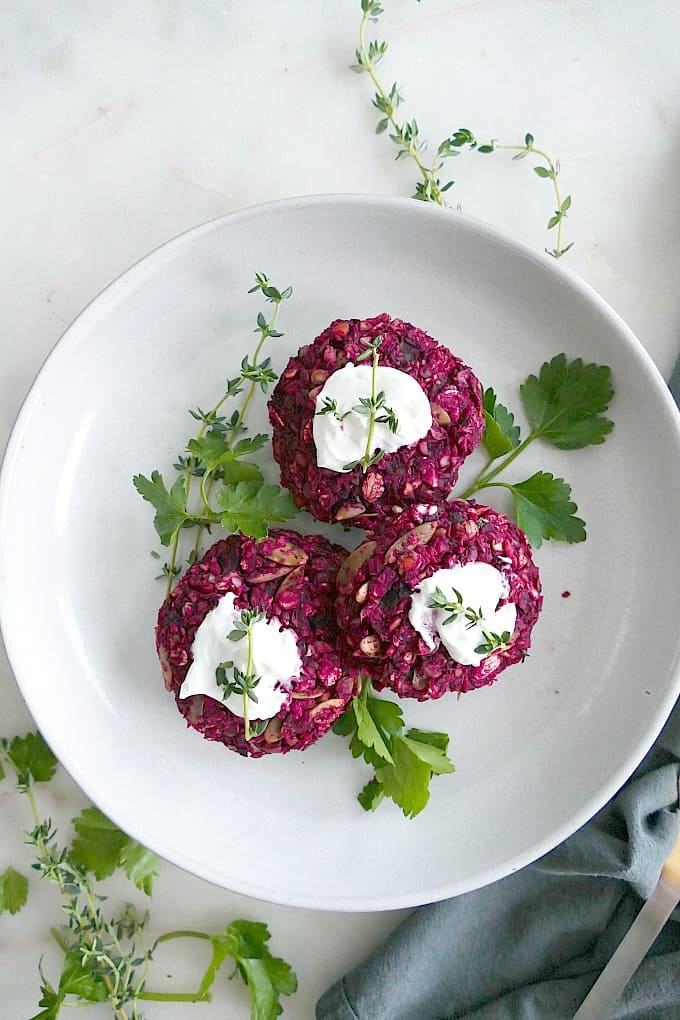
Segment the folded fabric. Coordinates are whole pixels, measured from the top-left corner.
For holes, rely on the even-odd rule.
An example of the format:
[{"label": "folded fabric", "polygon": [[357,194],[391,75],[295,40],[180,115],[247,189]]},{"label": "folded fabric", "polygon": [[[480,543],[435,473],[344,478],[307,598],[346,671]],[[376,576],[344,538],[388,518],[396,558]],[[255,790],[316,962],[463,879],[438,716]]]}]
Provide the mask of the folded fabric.
[{"label": "folded fabric", "polygon": [[[680,775],[680,703],[644,762],[611,803],[572,837],[533,865],[485,888],[416,910],[371,957],[327,991],[317,1004],[316,1020],[570,1020],[649,895],[680,830],[677,781]],[[680,1020],[680,910],[676,910],[611,1013],[611,1020]],[[670,384],[680,404],[680,358]]]}]

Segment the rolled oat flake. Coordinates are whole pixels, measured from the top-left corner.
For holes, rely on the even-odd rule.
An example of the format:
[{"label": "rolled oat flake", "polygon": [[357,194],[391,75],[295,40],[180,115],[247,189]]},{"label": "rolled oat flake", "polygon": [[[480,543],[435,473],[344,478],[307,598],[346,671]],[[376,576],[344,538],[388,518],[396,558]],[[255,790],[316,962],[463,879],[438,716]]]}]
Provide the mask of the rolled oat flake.
[{"label": "rolled oat flake", "polygon": [[[240,618],[233,593],[226,593],[207,615],[197,630],[192,647],[193,660],[179,693],[181,699],[201,693],[225,705],[233,714],[243,717],[243,696],[234,693],[224,700],[223,689],[216,683],[216,669],[222,662],[229,661],[245,673],[248,658],[247,641],[231,641],[228,636]],[[298,678],[302,668],[295,635],[291,630],[282,628],[276,619],[262,619],[252,626],[253,654],[253,672],[261,678],[254,691],[258,700],[249,704],[250,719],[267,719],[277,715],[286,700],[292,681]]]},{"label": "rolled oat flake", "polygon": [[[364,364],[356,365],[350,363],[330,375],[316,398],[316,411],[313,422],[313,437],[316,449],[318,466],[342,473],[351,469],[347,466],[362,459],[365,453],[369,427],[369,416],[356,410],[361,398],[370,397],[372,388],[372,367]],[[375,421],[371,455],[379,449],[389,454],[402,447],[411,445],[426,436],[432,426],[432,414],[428,398],[418,382],[406,373],[394,368],[380,365],[376,368],[376,391],[384,393],[384,402],[395,414],[398,424],[396,432],[392,431],[386,422]],[[320,413],[330,402],[335,409],[327,413]]]},{"label": "rolled oat flake", "polygon": [[[516,606],[510,602],[498,607],[499,602],[508,596],[508,583],[503,574],[489,563],[472,562],[446,569],[440,569],[421,582],[412,595],[408,621],[433,651],[440,640],[452,659],[462,665],[478,666],[489,653],[477,652],[477,648],[486,643],[485,632],[500,635],[508,631],[512,637],[516,622]],[[458,593],[464,610],[471,610],[468,614],[430,606],[437,588],[455,605]],[[470,618],[478,618],[476,623]]]}]

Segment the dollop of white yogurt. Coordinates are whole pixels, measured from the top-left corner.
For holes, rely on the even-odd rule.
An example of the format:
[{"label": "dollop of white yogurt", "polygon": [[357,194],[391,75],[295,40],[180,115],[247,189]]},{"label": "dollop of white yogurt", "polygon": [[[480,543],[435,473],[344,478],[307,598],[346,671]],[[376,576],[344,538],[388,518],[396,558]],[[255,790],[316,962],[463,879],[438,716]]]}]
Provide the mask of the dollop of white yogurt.
[{"label": "dollop of white yogurt", "polygon": [[[231,661],[242,673],[247,670],[248,650],[247,638],[233,642],[227,637],[240,617],[240,610],[236,608],[233,592],[222,597],[218,603],[206,616],[197,630],[192,647],[193,660],[178,695],[183,699],[196,694],[204,694],[225,705],[231,712],[243,718],[243,695],[232,694],[225,700],[223,696],[224,691],[216,682],[216,669],[222,662]],[[269,719],[277,714],[285,701],[292,682],[300,676],[302,666],[294,632],[282,627],[276,618],[260,620],[252,625],[253,672],[261,678],[253,692],[257,697],[257,702],[249,701],[248,711],[250,719]]]},{"label": "dollop of white yogurt", "polygon": [[[341,473],[350,470],[347,465],[362,459],[365,453],[369,427],[369,416],[353,410],[362,397],[370,397],[372,390],[372,366],[365,364],[355,365],[351,362],[330,375],[316,398],[316,412],[313,422],[313,437],[317,453],[317,465]],[[428,433],[432,425],[432,415],[429,400],[418,382],[406,373],[394,368],[378,365],[376,369],[376,392],[384,392],[386,405],[394,411],[398,421],[397,432],[392,432],[387,423],[375,422],[371,454],[378,449],[392,453],[421,439]],[[328,400],[336,403],[336,413],[319,414]]]},{"label": "dollop of white yogurt", "polygon": [[[500,635],[507,631],[512,635],[516,624],[516,605],[507,602],[498,609],[498,603],[508,595],[509,588],[505,576],[488,563],[473,562],[446,569],[441,569],[422,581],[411,597],[409,622],[433,651],[440,640],[453,660],[463,665],[478,666],[488,653],[479,653],[474,650],[485,642],[483,630]],[[453,602],[457,602],[454,589],[461,595],[463,607],[482,613],[481,621],[471,624],[462,613],[449,622],[444,623],[452,614],[444,609],[429,607],[437,587]]]}]

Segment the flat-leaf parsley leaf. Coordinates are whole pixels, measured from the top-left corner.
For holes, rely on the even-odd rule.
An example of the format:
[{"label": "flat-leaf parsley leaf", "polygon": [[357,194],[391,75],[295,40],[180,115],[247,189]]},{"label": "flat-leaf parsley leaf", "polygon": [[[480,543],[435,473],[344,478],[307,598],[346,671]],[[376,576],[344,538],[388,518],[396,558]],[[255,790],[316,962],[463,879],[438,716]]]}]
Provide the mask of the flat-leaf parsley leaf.
[{"label": "flat-leaf parsley leaf", "polygon": [[166,546],[170,545],[171,540],[187,518],[186,509],[186,494],[185,481],[183,477],[178,477],[169,491],[160,473],[156,470],[152,472],[150,479],[140,474],[134,476],[133,483],[139,494],[155,508],[154,526],[158,534],[162,545]]},{"label": "flat-leaf parsley leaf", "polygon": [[25,904],[28,892],[28,879],[9,865],[0,876],[0,915],[5,910],[12,914],[17,913]]},{"label": "flat-leaf parsley leaf", "polygon": [[226,485],[217,492],[216,499],[222,511],[220,518],[221,525],[229,534],[238,531],[251,537],[259,538],[267,536],[269,522],[285,522],[297,515],[298,509],[291,495],[276,484],[261,484],[257,481],[244,481],[234,485]]},{"label": "flat-leaf parsley leaf", "polygon": [[369,680],[364,677],[361,689],[332,729],[337,735],[350,736],[350,750],[354,757],[361,757],[375,769],[375,777],[365,785],[357,797],[365,811],[374,810],[385,797],[391,798],[402,810],[407,817],[415,817],[426,805],[429,799],[429,786],[432,775],[451,773],[455,769],[446,754],[449,740],[448,734],[411,729],[404,733],[403,713],[400,706],[389,700],[375,697]]},{"label": "flat-leaf parsley leaf", "polygon": [[147,895],[151,895],[153,877],[159,873],[159,858],[123,832],[96,807],[87,807],[73,821],[77,835],[72,842],[69,858],[72,863],[95,875],[100,880],[110,876],[118,867],[122,867],[130,880]]},{"label": "flat-leaf parsley leaf", "polygon": [[610,370],[608,366],[584,363],[580,357],[569,362],[563,352],[542,365],[538,377],[531,374],[520,387],[523,404],[534,436],[541,436],[560,449],[569,450],[602,443],[613,427],[613,422],[601,416],[608,407],[614,392],[610,380]]},{"label": "flat-leaf parsley leaf", "polygon": [[571,500],[571,488],[564,479],[555,477],[549,472],[538,471],[525,481],[514,483],[494,480],[536,439],[542,438],[563,451],[602,443],[613,428],[613,421],[603,416],[614,394],[608,366],[584,363],[580,358],[569,360],[562,352],[542,365],[538,375],[529,375],[519,389],[531,428],[528,436],[522,441],[512,413],[497,401],[493,390],[486,390],[483,397],[486,425],[483,441],[490,456],[489,462],[476,479],[459,497],[467,499],[484,489],[496,486],[506,488],[513,494],[516,519],[532,545],[539,546],[545,538],[575,543],[586,539],[585,521],[576,516],[577,504]]},{"label": "flat-leaf parsley leaf", "polygon": [[0,743],[0,747],[16,773],[18,787],[23,792],[27,789],[31,781],[38,782],[48,782],[53,776],[57,766],[57,760],[39,732],[27,733],[24,737],[15,736],[10,742],[5,737]]},{"label": "flat-leaf parsley leaf", "polygon": [[506,486],[513,495],[518,525],[525,533],[530,543],[539,548],[544,539],[554,539],[574,543],[585,541],[586,537],[585,522],[574,515],[577,509],[576,504],[570,499],[571,493],[570,487],[564,480],[546,472],[537,472],[524,482]]},{"label": "flat-leaf parsley leaf", "polygon": [[487,388],[483,394],[483,405],[485,421],[485,430],[483,436],[483,442],[491,458],[495,459],[508,453],[519,445],[520,437],[520,428],[514,423],[514,415],[503,405],[497,402],[497,397],[492,388]]}]

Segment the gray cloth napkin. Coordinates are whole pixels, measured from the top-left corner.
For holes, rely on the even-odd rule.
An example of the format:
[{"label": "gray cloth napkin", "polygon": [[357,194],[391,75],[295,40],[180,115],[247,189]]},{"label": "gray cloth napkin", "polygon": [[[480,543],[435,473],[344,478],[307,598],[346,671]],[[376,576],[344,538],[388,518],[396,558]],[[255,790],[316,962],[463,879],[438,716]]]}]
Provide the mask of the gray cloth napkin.
[{"label": "gray cloth napkin", "polygon": [[[609,805],[564,843],[531,866],[483,889],[416,910],[393,934],[383,946],[326,992],[317,1005],[316,1020],[570,1020],[657,882],[662,864],[670,852],[680,829],[677,780],[680,773],[680,702],[645,761]],[[680,910],[676,910],[611,1013],[612,1020],[680,1020]],[[669,383],[680,405],[680,358]]]}]

